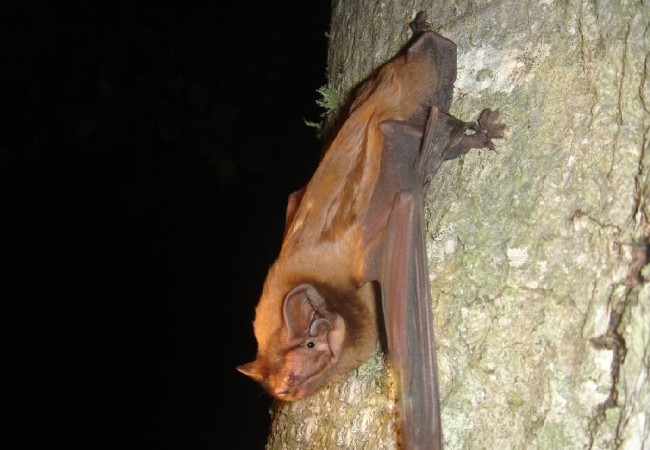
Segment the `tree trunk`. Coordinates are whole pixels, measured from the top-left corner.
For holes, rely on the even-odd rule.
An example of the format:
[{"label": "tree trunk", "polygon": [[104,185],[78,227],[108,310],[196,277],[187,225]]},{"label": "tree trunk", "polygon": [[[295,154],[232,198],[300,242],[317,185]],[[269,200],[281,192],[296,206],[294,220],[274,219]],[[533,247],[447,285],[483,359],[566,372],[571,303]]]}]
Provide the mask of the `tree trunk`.
[{"label": "tree trunk", "polygon": [[[418,10],[427,10],[436,31],[458,44],[458,74],[451,113],[463,120],[475,120],[483,107],[499,109],[510,128],[508,141],[497,142],[498,152],[478,151],[444,164],[433,179],[427,201],[429,255],[440,374],[444,448],[650,449],[650,267],[648,257],[650,90],[648,78],[650,11],[643,1],[575,0],[469,1],[333,1],[328,69],[330,87],[344,93],[397,51],[409,38],[408,24]],[[369,363],[301,403],[276,405],[268,448],[361,449],[397,448],[395,389],[380,351]]]}]

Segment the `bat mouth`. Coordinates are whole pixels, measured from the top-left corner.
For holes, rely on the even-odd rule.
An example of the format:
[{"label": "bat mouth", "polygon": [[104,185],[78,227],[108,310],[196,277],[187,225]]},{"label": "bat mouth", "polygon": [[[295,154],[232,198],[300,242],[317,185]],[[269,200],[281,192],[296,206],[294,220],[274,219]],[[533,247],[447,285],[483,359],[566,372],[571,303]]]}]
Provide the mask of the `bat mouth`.
[{"label": "bat mouth", "polygon": [[291,402],[299,400],[304,397],[309,393],[300,389],[289,387],[283,387],[276,388],[273,395],[280,400],[285,401]]},{"label": "bat mouth", "polygon": [[294,378],[294,384],[290,385],[284,384],[274,389],[272,393],[275,397],[283,401],[289,401],[291,402],[299,400],[311,394],[319,388],[320,386],[318,382],[319,378],[319,373],[315,373],[312,375],[301,379],[299,378]]},{"label": "bat mouth", "polygon": [[290,388],[285,387],[281,387],[276,389],[273,393],[274,395],[275,396],[283,400],[289,400],[291,396],[291,392]]}]

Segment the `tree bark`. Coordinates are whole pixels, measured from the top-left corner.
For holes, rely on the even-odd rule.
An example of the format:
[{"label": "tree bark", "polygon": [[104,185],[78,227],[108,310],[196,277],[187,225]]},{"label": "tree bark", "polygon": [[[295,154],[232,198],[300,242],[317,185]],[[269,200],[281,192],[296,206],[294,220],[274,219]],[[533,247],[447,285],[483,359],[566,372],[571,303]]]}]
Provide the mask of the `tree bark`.
[{"label": "tree bark", "polygon": [[[483,107],[499,109],[510,128],[508,141],[497,143],[499,152],[477,151],[443,165],[432,181],[427,201],[429,259],[440,374],[443,436],[446,449],[540,448],[547,449],[650,449],[650,347],[649,182],[650,86],[648,82],[650,11],[642,0],[622,2],[605,0],[440,1],[371,0],[333,1],[328,67],[329,87],[345,93],[407,42],[409,22],[418,10],[427,10],[436,31],[458,44],[458,74],[451,113],[465,121],[475,120]],[[268,448],[373,449],[397,448],[397,407],[390,373],[379,350],[371,361],[303,402],[275,405]]]}]

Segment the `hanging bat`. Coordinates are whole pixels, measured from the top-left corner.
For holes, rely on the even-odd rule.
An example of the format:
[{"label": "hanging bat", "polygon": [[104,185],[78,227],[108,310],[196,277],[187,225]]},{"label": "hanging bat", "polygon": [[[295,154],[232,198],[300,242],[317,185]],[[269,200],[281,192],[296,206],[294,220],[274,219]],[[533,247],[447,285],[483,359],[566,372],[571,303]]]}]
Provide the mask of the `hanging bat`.
[{"label": "hanging bat", "polygon": [[410,25],[415,35],[399,54],[380,68],[359,87],[348,114],[307,186],[289,197],[285,235],[279,256],[270,268],[256,312],[254,330],[258,345],[257,358],[237,369],[265,386],[270,394],[283,401],[296,401],[327,385],[337,375],[360,365],[369,358],[378,340],[378,326],[384,326],[390,357],[396,370],[400,395],[401,437],[403,449],[442,448],[436,360],[423,212],[423,189],[442,162],[466,153],[473,148],[494,148],[492,139],[503,137],[504,125],[497,123],[498,114],[486,108],[476,123],[465,123],[448,114],[456,73],[456,45],[431,30],[422,11]]}]

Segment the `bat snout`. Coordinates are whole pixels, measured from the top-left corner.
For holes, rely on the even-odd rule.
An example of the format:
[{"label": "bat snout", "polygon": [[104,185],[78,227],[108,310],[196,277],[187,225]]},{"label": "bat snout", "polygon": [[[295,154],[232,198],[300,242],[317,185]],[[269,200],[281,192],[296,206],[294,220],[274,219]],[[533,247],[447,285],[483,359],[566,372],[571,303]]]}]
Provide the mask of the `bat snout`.
[{"label": "bat snout", "polygon": [[295,399],[299,396],[297,386],[299,383],[299,377],[296,373],[292,371],[282,378],[276,385],[272,390],[272,394],[278,398],[287,401],[291,401]]}]

